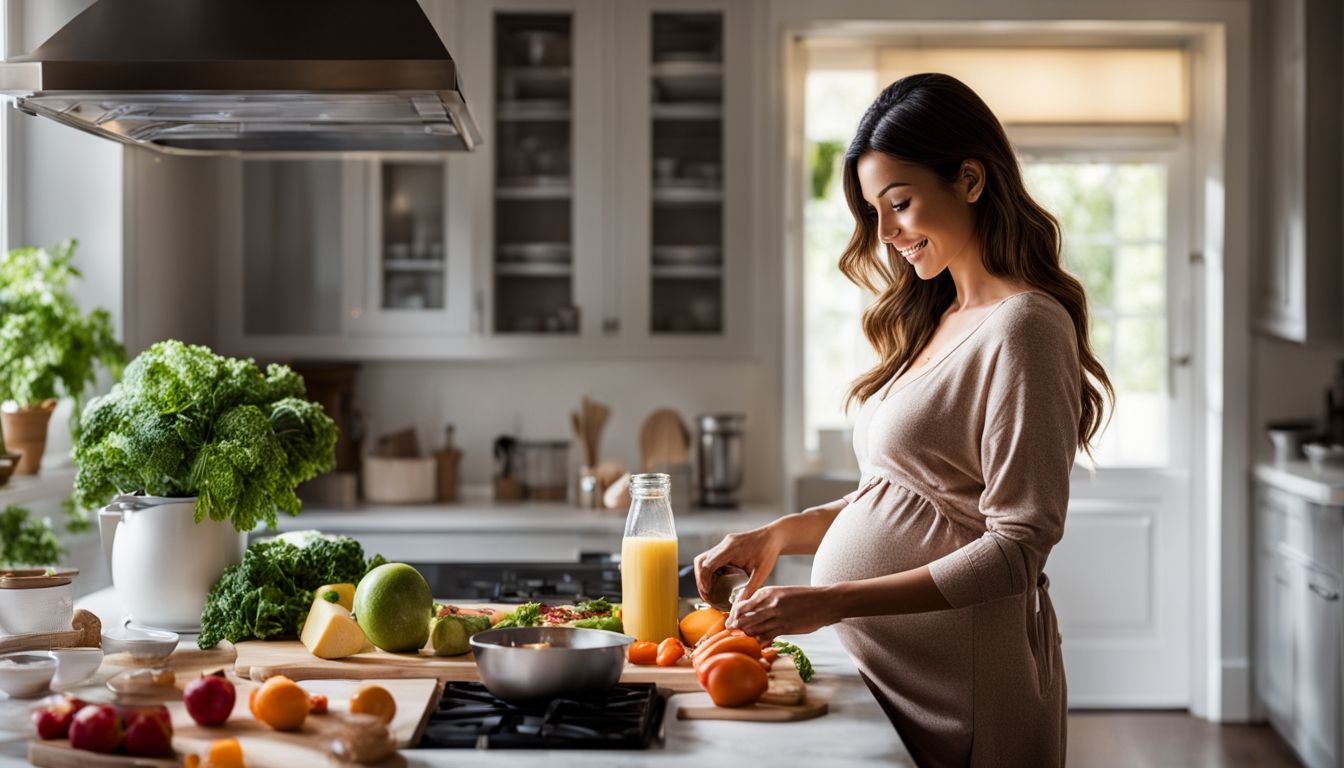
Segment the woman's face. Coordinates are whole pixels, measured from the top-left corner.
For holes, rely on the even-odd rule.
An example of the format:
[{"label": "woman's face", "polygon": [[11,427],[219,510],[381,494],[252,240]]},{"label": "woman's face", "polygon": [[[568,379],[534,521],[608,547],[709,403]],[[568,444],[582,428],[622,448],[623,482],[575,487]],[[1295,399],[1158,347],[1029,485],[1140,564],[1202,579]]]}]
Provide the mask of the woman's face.
[{"label": "woman's face", "polygon": [[966,258],[980,258],[975,237],[973,203],[979,197],[983,184],[983,168],[977,161],[968,161],[962,165],[962,175],[949,183],[925,167],[908,163],[879,151],[870,150],[860,156],[855,168],[870,215],[875,211],[880,242],[895,246],[898,254],[912,264],[919,278],[925,280],[934,278],[950,265]]}]

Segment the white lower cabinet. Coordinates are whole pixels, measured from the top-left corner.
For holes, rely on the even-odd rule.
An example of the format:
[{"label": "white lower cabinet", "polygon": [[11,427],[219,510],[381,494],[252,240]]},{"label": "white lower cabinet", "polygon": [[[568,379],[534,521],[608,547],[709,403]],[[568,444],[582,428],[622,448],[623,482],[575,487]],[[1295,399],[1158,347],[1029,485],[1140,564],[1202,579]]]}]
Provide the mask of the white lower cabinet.
[{"label": "white lower cabinet", "polygon": [[1344,537],[1334,536],[1332,544],[1317,536],[1295,537],[1294,530],[1320,532],[1333,528],[1332,516],[1344,516],[1344,508],[1321,506],[1267,487],[1259,488],[1255,557],[1255,690],[1272,726],[1286,739],[1307,766],[1343,766],[1341,744],[1341,705],[1344,608],[1341,603],[1341,578],[1333,566],[1340,562],[1336,550],[1344,550]]}]

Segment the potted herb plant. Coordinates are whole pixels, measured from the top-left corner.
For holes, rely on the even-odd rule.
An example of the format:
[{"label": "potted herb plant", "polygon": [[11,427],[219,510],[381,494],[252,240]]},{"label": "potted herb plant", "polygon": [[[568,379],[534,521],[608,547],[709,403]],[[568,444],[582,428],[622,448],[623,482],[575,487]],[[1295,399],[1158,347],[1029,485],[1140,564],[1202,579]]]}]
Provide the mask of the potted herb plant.
[{"label": "potted herb plant", "polygon": [[251,361],[220,357],[205,347],[164,340],[150,347],[127,366],[123,379],[107,394],[91,400],[83,412],[74,454],[78,467],[72,500],[79,509],[100,509],[99,520],[116,590],[124,605],[136,621],[157,627],[192,630],[198,626],[206,595],[226,567],[241,560],[248,532],[262,522],[274,528],[279,510],[295,516],[301,510],[295,487],[332,468],[338,429],[319,404],[306,399],[303,379],[285,365],[270,365],[264,373]]},{"label": "potted herb plant", "polygon": [[48,424],[58,396],[71,396],[75,404],[72,431],[78,433],[78,417],[86,390],[94,381],[99,364],[118,375],[125,361],[124,349],[114,338],[109,314],[101,308],[82,315],[69,287],[70,281],[81,275],[71,263],[77,241],[70,239],[53,248],[20,248],[9,251],[0,262],[0,402],[9,404],[0,415],[10,448],[22,454],[16,470],[19,474],[37,474],[45,447]]}]

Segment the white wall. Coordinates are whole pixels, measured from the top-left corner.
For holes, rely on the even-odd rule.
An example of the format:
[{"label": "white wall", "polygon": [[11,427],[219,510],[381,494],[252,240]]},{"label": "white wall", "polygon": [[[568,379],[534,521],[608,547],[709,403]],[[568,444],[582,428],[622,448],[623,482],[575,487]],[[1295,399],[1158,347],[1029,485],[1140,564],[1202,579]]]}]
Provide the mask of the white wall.
[{"label": "white wall", "polygon": [[[122,148],[118,145],[49,121],[15,112],[10,119],[14,163],[13,178],[18,187],[12,191],[8,247],[53,244],[74,236],[79,242],[74,261],[84,278],[73,286],[75,296],[84,312],[99,306],[111,312],[114,330],[120,335],[122,320],[122,188]],[[32,50],[93,0],[29,0],[21,9],[21,34],[10,38],[24,52]],[[68,463],[70,440],[67,425],[71,410],[71,401],[62,400],[53,418],[44,466]]]},{"label": "white wall", "polygon": [[691,420],[700,413],[735,412],[746,413],[744,499],[778,502],[782,468],[778,376],[774,368],[747,362],[545,362],[505,363],[372,363],[362,366],[357,382],[357,401],[367,423],[366,449],[377,436],[405,426],[416,426],[423,451],[441,446],[444,423],[455,423],[457,445],[464,450],[460,481],[466,484],[489,484],[493,472],[491,446],[498,434],[514,434],[526,439],[570,439],[573,435],[569,416],[585,394],[613,409],[601,445],[603,459],[618,459],[633,469],[639,460],[638,431],[645,417],[657,407],[677,409],[694,433]]}]

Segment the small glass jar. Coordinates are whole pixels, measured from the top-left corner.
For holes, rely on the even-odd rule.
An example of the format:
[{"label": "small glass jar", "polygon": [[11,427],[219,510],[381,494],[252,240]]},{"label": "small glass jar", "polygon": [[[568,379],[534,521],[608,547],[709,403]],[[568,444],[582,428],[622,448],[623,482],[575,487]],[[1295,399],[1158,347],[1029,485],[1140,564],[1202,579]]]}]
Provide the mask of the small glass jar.
[{"label": "small glass jar", "polygon": [[639,640],[658,642],[678,635],[678,572],[677,541],[670,498],[670,476],[659,473],[632,475],[629,485],[631,499],[622,546],[621,566],[622,578],[622,620],[625,633]]}]

